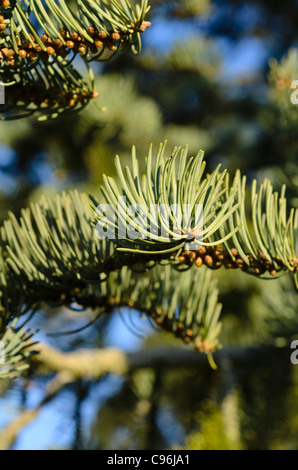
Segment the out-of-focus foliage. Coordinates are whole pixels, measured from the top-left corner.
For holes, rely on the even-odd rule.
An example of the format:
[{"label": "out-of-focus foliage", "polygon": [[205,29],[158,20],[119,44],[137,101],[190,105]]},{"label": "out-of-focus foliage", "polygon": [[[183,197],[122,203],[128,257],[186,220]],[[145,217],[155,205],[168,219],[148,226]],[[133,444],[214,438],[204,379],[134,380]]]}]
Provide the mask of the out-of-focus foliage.
[{"label": "out-of-focus foliage", "polygon": [[220,55],[212,40],[205,38],[198,38],[194,36],[182,42],[175,43],[167,57],[165,63],[165,68],[167,69],[193,73],[200,75],[206,79],[214,79],[215,75],[220,72]]},{"label": "out-of-focus foliage", "polygon": [[[186,441],[185,450],[241,450],[243,445],[233,436],[229,436],[229,433],[227,429],[227,423],[224,422],[225,416],[221,409],[215,405],[216,404],[211,402],[205,404],[204,411],[198,412],[196,415],[200,430],[189,435]],[[227,397],[226,400],[230,398],[231,397]]]},{"label": "out-of-focus foliage", "polygon": [[[142,0],[140,4],[130,4],[127,0],[110,2],[102,1],[98,3],[74,1],[68,3],[57,0],[57,2],[33,0],[29,2],[21,0],[10,3],[9,0],[1,3],[0,10],[1,37],[0,46],[0,79],[5,89],[5,102],[0,104],[1,118],[10,120],[27,117],[35,113],[41,114],[40,120],[54,118],[80,110],[88,104],[91,99],[95,98],[93,73],[87,64],[92,61],[106,61],[129,47],[135,55],[141,51],[141,35],[151,24],[144,19],[149,9],[147,0]],[[89,83],[80,73],[76,59],[78,55],[82,58],[89,71]]]},{"label": "out-of-focus foliage", "polygon": [[210,0],[172,0],[165,2],[165,0],[152,0],[151,3],[153,7],[162,6],[166,5],[168,13],[176,17],[181,18],[188,18],[188,17],[192,18],[198,15],[202,15],[210,13],[211,5]]}]

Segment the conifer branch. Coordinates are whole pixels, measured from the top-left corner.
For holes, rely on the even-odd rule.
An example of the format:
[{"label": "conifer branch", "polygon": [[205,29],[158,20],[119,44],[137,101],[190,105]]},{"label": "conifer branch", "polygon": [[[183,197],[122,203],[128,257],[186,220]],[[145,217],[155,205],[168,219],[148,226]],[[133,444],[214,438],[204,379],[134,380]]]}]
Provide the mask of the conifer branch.
[{"label": "conifer branch", "polygon": [[[147,0],[141,0],[141,4],[133,8],[127,0],[120,3],[116,0],[95,2],[94,0],[67,2],[63,0],[13,0],[0,4],[0,80],[6,87],[6,105],[1,107],[2,119],[14,119],[39,111],[44,116],[54,118],[65,112],[79,110],[98,94],[93,91],[93,73],[87,64],[92,61],[106,61],[129,47],[135,55],[141,51],[141,35],[151,23],[144,19],[149,9]],[[90,83],[86,82],[72,64],[77,55],[81,56],[89,70]]]},{"label": "conifer branch", "polygon": [[[0,229],[1,323],[2,334],[13,319],[45,303],[57,306],[75,303],[109,314],[116,308],[128,306],[143,312],[160,326],[193,345],[197,350],[211,354],[219,345],[218,337],[220,330],[219,316],[221,307],[217,300],[217,288],[210,278],[212,271],[223,266],[227,269],[239,269],[259,277],[285,272],[297,273],[297,253],[298,211],[287,211],[284,187],[280,195],[274,191],[267,179],[258,190],[255,181],[252,188],[250,210],[253,227],[249,227],[245,211],[247,203],[245,180],[237,173],[230,188],[228,173],[217,168],[212,174],[204,175],[205,164],[202,152],[192,158],[187,158],[187,149],[175,149],[170,157],[164,158],[165,145],[161,145],[154,163],[151,148],[148,153],[145,173],[140,175],[135,149],[132,155],[132,169],[122,169],[119,158],[115,158],[119,181],[105,177],[102,192],[105,202],[115,209],[115,219],[104,219],[95,200],[91,203],[87,195],[76,192],[64,193],[52,199],[43,198],[23,211],[19,220],[11,213]],[[137,238],[120,237],[120,219],[130,225],[136,217],[127,209],[136,202],[140,204],[137,221]],[[166,208],[166,217],[160,212],[157,218],[152,219],[149,205],[162,202]],[[99,238],[101,226],[107,226],[110,230],[114,229],[114,239]],[[183,216],[184,204],[188,204],[187,224],[181,227],[178,208]],[[195,204],[201,204],[200,214],[203,219],[203,226],[195,217]],[[169,208],[176,203],[174,212]],[[196,270],[203,265],[209,268]],[[199,240],[194,236],[199,233]]]},{"label": "conifer branch", "polygon": [[10,325],[5,328],[4,334],[0,335],[0,379],[12,379],[29,367],[29,359],[37,352],[33,347],[34,344],[31,340],[35,332],[30,332],[29,330],[25,330],[21,327],[17,327],[18,319],[14,318]]},{"label": "conifer branch", "polygon": [[[135,150],[133,148],[131,170],[127,166],[123,171],[119,158],[114,159],[119,182],[104,175],[104,184],[101,189],[105,201],[114,208],[115,219],[104,216],[102,209],[97,209],[97,219],[98,229],[102,234],[101,226],[106,226],[110,234],[114,233],[118,251],[152,257],[159,256],[165,259],[170,259],[173,264],[196,264],[199,268],[203,263],[214,270],[223,266],[228,269],[239,268],[254,275],[261,276],[266,273],[275,276],[278,272],[289,271],[296,275],[298,267],[298,210],[292,209],[288,211],[284,185],[280,194],[273,191],[272,185],[267,178],[257,190],[257,182],[253,181],[249,213],[252,218],[252,228],[248,227],[247,207],[249,203],[246,196],[246,178],[237,173],[230,187],[227,171],[220,172],[220,164],[211,175],[204,176],[205,163],[202,150],[194,157],[187,159],[187,149],[175,148],[170,158],[164,159],[165,144],[160,144],[154,166],[152,163],[152,147],[147,154],[145,174],[140,175]],[[133,224],[135,238],[130,238],[127,230],[123,236],[123,226]],[[162,212],[157,208],[157,216],[152,218],[152,205],[159,207],[161,203],[165,208]],[[202,211],[197,218],[195,209],[201,203]],[[184,219],[185,206],[190,214]],[[132,212],[131,207],[136,207],[137,216]],[[93,200],[94,208],[99,202]],[[190,242],[192,249],[188,249]]]},{"label": "conifer branch", "polygon": [[[145,275],[137,275],[132,269],[124,267],[118,272],[113,272],[106,276],[102,276],[96,285],[81,284],[80,288],[64,288],[59,295],[59,290],[36,284],[32,282],[28,283],[28,290],[23,292],[22,301],[30,310],[30,302],[46,303],[53,307],[66,306],[71,306],[74,302],[84,307],[96,309],[96,319],[104,315],[110,315],[116,310],[123,307],[133,308],[154,321],[156,325],[182,339],[186,344],[191,343],[194,348],[209,355],[220,347],[218,338],[221,328],[219,317],[222,305],[218,303],[218,290],[216,286],[216,281],[211,279],[211,272],[197,272],[192,270],[182,274],[172,270],[169,266],[155,268]],[[2,332],[5,324],[9,322],[11,316],[22,314],[17,309],[13,311],[15,299],[12,291],[10,295],[2,288],[1,297],[2,305],[9,305],[12,313],[8,315],[9,309],[3,310],[2,319]],[[23,343],[27,344],[28,336],[21,336]]]}]

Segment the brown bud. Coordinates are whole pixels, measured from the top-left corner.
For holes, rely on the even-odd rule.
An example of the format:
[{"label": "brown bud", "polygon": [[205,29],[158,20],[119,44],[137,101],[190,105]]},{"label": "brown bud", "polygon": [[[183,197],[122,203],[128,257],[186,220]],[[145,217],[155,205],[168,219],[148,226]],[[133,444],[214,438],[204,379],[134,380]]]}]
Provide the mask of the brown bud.
[{"label": "brown bud", "polygon": [[54,43],[57,47],[57,48],[61,49],[59,48],[63,47],[63,43],[62,42],[59,38],[55,38],[57,39],[54,39]]},{"label": "brown bud", "polygon": [[[47,106],[51,106],[53,103],[53,102],[50,98],[46,98],[45,97],[44,102]],[[64,293],[63,296],[64,294],[64,299],[62,298],[62,294],[61,296],[62,301],[63,299],[64,301],[66,297]]]},{"label": "brown bud", "polygon": [[29,53],[29,57],[31,61],[34,61],[38,59],[38,57],[35,51],[30,51]]},{"label": "brown bud", "polygon": [[101,32],[100,30],[98,34],[99,38],[104,39],[107,37],[107,33],[106,32],[102,30]]},{"label": "brown bud", "polygon": [[151,26],[151,22],[147,21],[143,21],[139,29],[142,32],[144,32],[147,28]]},{"label": "brown bud", "polygon": [[263,254],[259,249],[258,251],[258,255],[260,259],[265,261],[267,259],[265,255],[264,256],[264,252]]},{"label": "brown bud", "polygon": [[10,59],[8,58],[12,58],[15,54],[15,51],[13,49],[3,48],[1,51],[4,57]]},{"label": "brown bud", "polygon": [[25,59],[27,55],[27,54],[25,50],[21,49],[20,51],[19,49],[18,55],[23,59]]},{"label": "brown bud", "polygon": [[60,35],[61,35],[64,40],[67,36],[68,31],[64,28],[61,28],[60,31]]},{"label": "brown bud", "polygon": [[80,47],[79,45],[78,50],[80,54],[84,54],[86,51],[86,47],[82,44],[80,44]]},{"label": "brown bud", "polygon": [[219,261],[215,261],[214,259],[213,266],[216,270],[217,269],[221,267],[221,262]]},{"label": "brown bud", "polygon": [[95,28],[93,26],[89,26],[87,29],[88,34],[91,36],[93,36],[95,33]]},{"label": "brown bud", "polygon": [[48,48],[47,46],[47,53],[51,56],[55,54],[55,49],[53,47],[49,46]]},{"label": "brown bud", "polygon": [[113,33],[112,34],[111,36],[114,41],[116,41],[120,40],[121,37],[119,32],[117,31]]},{"label": "brown bud", "polygon": [[95,45],[97,48],[101,48],[103,46],[103,42],[97,39],[96,41],[95,39]]},{"label": "brown bud", "polygon": [[236,261],[237,266],[240,267],[240,268],[244,266],[244,262],[241,258],[237,258]]},{"label": "brown bud", "polygon": [[23,43],[23,47],[28,49],[32,49],[32,45],[29,40],[25,40]]},{"label": "brown bud", "polygon": [[205,264],[209,265],[213,264],[213,259],[210,255],[206,255],[204,259]]},{"label": "brown bud", "polygon": [[48,37],[44,32],[41,36],[41,39],[43,43],[46,43],[48,41]]},{"label": "brown bud", "polygon": [[66,46],[70,49],[72,49],[75,45],[73,41],[69,40],[66,42]]},{"label": "brown bud", "polygon": [[227,269],[231,269],[233,266],[233,265],[229,260],[225,259],[223,265],[224,263],[224,267]]},{"label": "brown bud", "polygon": [[206,247],[205,246],[201,246],[198,250],[198,254],[201,255],[205,254],[206,252]]},{"label": "brown bud", "polygon": [[203,261],[201,257],[198,257],[195,262],[196,266],[198,267],[202,266],[203,262]]}]

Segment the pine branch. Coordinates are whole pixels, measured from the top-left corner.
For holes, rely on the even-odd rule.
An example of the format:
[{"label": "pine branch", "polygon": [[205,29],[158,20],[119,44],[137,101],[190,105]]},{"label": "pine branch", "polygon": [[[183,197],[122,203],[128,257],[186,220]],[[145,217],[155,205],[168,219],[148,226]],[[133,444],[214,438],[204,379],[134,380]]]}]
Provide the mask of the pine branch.
[{"label": "pine branch", "polygon": [[[253,183],[251,199],[252,228],[249,228],[245,208],[245,179],[237,173],[231,188],[227,172],[221,172],[219,166],[212,174],[204,176],[205,163],[201,152],[195,157],[187,159],[187,150],[175,149],[169,158],[164,157],[165,145],[161,145],[154,164],[150,148],[146,161],[146,172],[140,176],[135,150],[132,156],[132,170],[122,168],[118,156],[115,161],[119,181],[105,177],[102,192],[106,202],[115,209],[115,218],[107,219],[99,207],[94,211],[87,195],[71,192],[48,200],[44,198],[23,211],[19,221],[11,213],[0,229],[0,245],[2,333],[12,319],[41,306],[44,302],[56,305],[70,305],[74,302],[109,314],[116,308],[126,306],[133,307],[153,319],[160,326],[193,345],[197,349],[210,355],[219,345],[218,337],[220,330],[219,316],[221,307],[217,302],[217,287],[211,280],[211,271],[223,266],[227,269],[240,269],[261,278],[268,272],[273,277],[279,272],[297,272],[297,254],[298,211],[291,210],[288,216],[284,188],[280,195],[274,193],[268,180],[259,188]],[[119,237],[121,221],[134,228],[136,237]],[[164,204],[165,210],[155,218],[150,214],[151,204]],[[107,224],[110,233],[114,230],[113,240],[98,238]],[[137,217],[128,211],[132,204],[140,204]],[[196,204],[201,204],[199,219],[195,212]],[[186,223],[179,215],[184,215],[185,206],[187,211]],[[193,265],[211,268],[197,270]]]},{"label": "pine branch", "polygon": [[19,222],[12,213],[9,220],[5,221],[0,230],[2,251],[0,259],[1,271],[1,332],[10,323],[11,319],[40,308],[44,302],[54,306],[70,305],[75,302],[82,306],[99,310],[96,315],[111,314],[114,309],[126,306],[134,308],[150,317],[159,326],[173,333],[202,352],[211,353],[219,346],[218,336],[220,331],[219,315],[222,307],[217,301],[218,293],[215,282],[211,280],[211,273],[189,271],[183,274],[175,271],[168,267],[156,267],[143,276],[138,273],[154,267],[156,263],[151,261],[140,264],[138,258],[116,253],[114,242],[101,241],[97,238],[92,222],[94,216],[89,199],[86,195],[75,192],[58,196],[53,201],[44,199],[38,204],[32,204],[30,208],[23,211]]},{"label": "pine branch", "polygon": [[[170,332],[183,340],[186,344],[190,343],[199,351],[209,355],[220,346],[218,338],[221,327],[219,320],[221,306],[218,302],[218,292],[215,281],[211,279],[211,272],[197,272],[192,270],[182,274],[172,270],[169,266],[155,268],[145,275],[136,274],[130,268],[124,267],[118,272],[112,272],[108,276],[102,275],[95,285],[81,284],[80,287],[58,289],[32,282],[28,283],[27,290],[24,289],[20,302],[30,310],[30,304],[39,302],[40,307],[43,302],[55,307],[64,306],[71,306],[74,302],[84,307],[92,308],[97,310],[94,320],[104,315],[110,315],[116,310],[123,307],[134,308],[154,321],[158,327]],[[1,304],[6,306],[2,316],[2,329],[9,321],[11,317],[21,315],[14,294],[2,288],[1,297]]]},{"label": "pine branch", "polygon": [[[29,116],[37,112],[41,115],[40,120],[51,118],[55,118],[63,113],[64,115],[76,112],[83,109],[92,99],[99,95],[94,91],[93,79],[87,82],[72,65],[63,66],[59,61],[52,64],[46,64],[41,61],[37,67],[22,71],[17,80],[15,78],[15,74],[11,74],[10,81],[11,84],[5,88],[5,104],[1,106],[1,120],[10,120]],[[91,69],[89,69],[89,74],[92,74]]]},{"label": "pine branch", "polygon": [[[248,227],[246,188],[246,178],[237,173],[230,188],[227,171],[220,172],[220,164],[211,175],[204,176],[205,163],[202,150],[194,157],[187,159],[187,149],[175,148],[170,158],[164,159],[165,144],[160,144],[154,166],[152,163],[152,147],[147,154],[145,174],[140,175],[135,150],[133,149],[131,171],[127,166],[123,171],[119,158],[116,156],[115,165],[119,182],[104,175],[104,184],[101,188],[104,199],[113,209],[112,216],[106,214],[97,201],[92,199],[97,212],[97,228],[99,236],[104,237],[103,228],[107,229],[109,238],[114,238],[117,245],[117,251],[143,256],[145,260],[158,258],[169,259],[172,264],[194,264],[198,267],[205,264],[212,269],[217,269],[223,266],[228,269],[239,268],[251,274],[262,276],[267,273],[274,277],[278,272],[289,271],[296,274],[298,266],[298,210],[292,209],[288,212],[284,185],[280,194],[274,192],[271,184],[267,178],[257,191],[257,182],[253,181],[250,209],[252,220],[252,228]],[[197,215],[196,207],[200,205],[203,207]],[[129,226],[131,230],[124,231],[123,227]]]},{"label": "pine branch", "polygon": [[15,377],[29,367],[29,359],[37,352],[33,348],[34,343],[32,343],[31,339],[35,332],[26,331],[21,327],[17,327],[18,318],[15,318],[10,325],[5,329],[4,334],[0,336],[0,379],[10,379]]},{"label": "pine branch", "polygon": [[[63,0],[47,0],[43,3],[39,0],[16,0],[8,7],[3,9],[3,19],[2,24],[6,26],[2,28],[3,44],[6,40],[15,54],[9,56],[2,50],[3,58],[9,65],[21,67],[25,63],[33,64],[39,57],[46,59],[56,55],[63,58],[71,54],[81,54],[86,61],[107,59],[103,54],[107,49],[113,52],[121,52],[131,45],[134,52],[138,52],[133,45],[137,40],[140,48],[140,34],[151,24],[145,20],[145,16],[149,9],[147,0],[142,0],[141,5],[133,9],[127,0],[120,3],[116,0],[95,2],[94,0],[76,0],[70,3]],[[44,32],[40,35],[40,28]]]},{"label": "pine branch", "polygon": [[[4,119],[13,119],[39,111],[45,116],[53,118],[65,111],[76,111],[98,95],[93,90],[93,75],[87,64],[91,61],[106,61],[129,47],[136,55],[141,49],[140,35],[151,24],[144,19],[149,9],[147,0],[143,0],[133,9],[127,0],[120,3],[116,0],[95,2],[94,0],[67,2],[63,0],[18,0],[0,4],[0,80],[6,87],[6,105],[1,109]],[[71,65],[78,54],[89,68],[90,84],[86,83],[75,68]]]}]

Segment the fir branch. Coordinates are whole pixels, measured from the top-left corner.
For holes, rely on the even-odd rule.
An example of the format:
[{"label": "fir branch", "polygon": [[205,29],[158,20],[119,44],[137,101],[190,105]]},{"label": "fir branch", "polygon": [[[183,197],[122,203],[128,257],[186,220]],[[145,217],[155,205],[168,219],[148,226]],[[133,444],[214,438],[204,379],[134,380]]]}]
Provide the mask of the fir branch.
[{"label": "fir branch", "polygon": [[35,332],[26,331],[21,327],[17,327],[18,318],[15,318],[0,337],[0,379],[12,379],[29,367],[29,359],[37,352],[33,348],[34,343],[32,343],[31,339]]},{"label": "fir branch", "polygon": [[[8,10],[4,8],[2,24],[6,26],[1,33],[3,37],[1,51],[6,47],[12,50],[12,55],[3,54],[2,61],[7,61],[12,66],[22,67],[23,64],[32,64],[39,56],[46,60],[53,55],[65,58],[70,54],[81,54],[86,61],[108,59],[103,53],[107,50],[121,52],[126,49],[131,44],[134,52],[140,52],[133,47],[136,40],[140,43],[140,33],[144,32],[151,23],[145,20],[145,16],[148,11],[148,0],[142,0],[140,7],[133,9],[127,0],[120,5],[117,0],[110,2],[103,0],[99,2],[92,0],[83,1],[79,0],[67,4],[64,0],[47,0],[43,3],[39,0],[18,0]],[[44,31],[41,35],[39,29]]]},{"label": "fir branch", "polygon": [[[141,6],[131,7],[127,0],[120,4],[117,0],[110,2],[103,0],[99,2],[78,0],[68,3],[63,0],[48,0],[44,2],[37,0],[20,0],[0,9],[0,80],[6,88],[6,104],[1,107],[2,119],[16,119],[39,111],[43,116],[54,118],[66,112],[81,110],[92,98],[99,96],[93,91],[93,74],[87,63],[95,60],[106,61],[130,47],[134,53],[139,53],[141,49],[140,35],[151,23],[144,19],[149,9],[147,0],[141,0]],[[80,55],[88,68],[90,80],[90,84],[86,82],[72,64],[77,55]],[[134,47],[137,41],[138,47]]]},{"label": "fir branch", "polygon": [[82,110],[90,101],[98,96],[94,89],[93,79],[91,69],[89,71],[91,78],[88,83],[77,71],[70,63],[65,68],[59,60],[52,64],[47,64],[41,61],[34,67],[22,72],[20,76],[11,75],[9,81],[5,86],[5,104],[1,106],[1,120],[9,120],[31,115],[38,111],[40,120],[58,117],[61,113],[68,114]]},{"label": "fir branch", "polygon": [[[195,263],[199,268],[204,263],[215,270],[223,266],[228,269],[239,268],[254,275],[261,276],[267,272],[272,276],[283,271],[290,271],[295,274],[298,268],[298,210],[291,209],[288,214],[285,185],[280,194],[274,192],[271,183],[266,179],[257,191],[257,182],[253,181],[250,209],[252,220],[252,228],[248,227],[246,187],[246,179],[238,171],[230,188],[228,172],[219,172],[219,167],[210,175],[204,176],[205,163],[202,152],[187,160],[187,149],[175,148],[170,158],[164,159],[165,143],[159,147],[154,166],[152,164],[152,147],[149,151],[146,161],[146,171],[140,176],[135,150],[133,148],[131,170],[127,167],[123,170],[118,157],[114,160],[119,182],[104,176],[104,185],[101,189],[106,202],[113,207],[115,218],[105,216],[99,205],[97,209],[97,228],[102,237],[102,226],[107,227],[109,235],[114,233],[118,251],[144,255],[144,259],[157,256],[168,259],[173,263],[191,264]],[[158,206],[164,203],[165,210],[152,217],[152,205]],[[130,237],[127,230],[123,236],[122,227],[132,225],[134,229],[134,238]],[[195,207],[201,203],[203,208],[200,217],[196,218]],[[189,215],[184,223],[185,206],[189,210]],[[138,216],[131,211],[130,207],[136,207]],[[99,203],[93,199],[94,207]],[[190,242],[192,249],[188,249]]]},{"label": "fir branch", "polygon": [[[57,305],[66,305],[76,302],[84,307],[98,308],[100,313],[111,313],[116,307],[131,306],[154,319],[158,325],[180,337],[187,343],[192,342],[195,348],[210,355],[219,345],[218,337],[220,330],[219,316],[221,308],[217,300],[217,288],[211,280],[211,270],[223,266],[228,269],[240,269],[259,277],[268,272],[274,277],[279,272],[297,272],[297,247],[298,215],[293,209],[287,216],[285,187],[278,196],[267,179],[259,188],[253,183],[251,200],[252,230],[248,225],[245,209],[245,180],[238,172],[230,188],[228,174],[217,169],[212,174],[204,176],[205,165],[202,152],[193,158],[187,159],[187,151],[175,148],[170,158],[164,158],[165,145],[161,145],[153,165],[151,148],[148,154],[145,173],[140,176],[135,149],[132,156],[132,170],[122,169],[119,158],[115,158],[119,181],[105,177],[102,192],[107,203],[118,210],[118,197],[125,195],[127,207],[137,202],[143,204],[142,231],[150,238],[118,239],[119,216],[129,223],[134,219],[121,207],[117,219],[110,224],[116,235],[114,240],[100,239],[94,225],[95,213],[87,196],[76,191],[40,201],[23,210],[19,221],[12,213],[0,229],[1,307],[1,332],[15,318],[45,302]],[[161,202],[169,207],[175,202],[183,213],[185,203],[190,205],[188,225],[184,227],[177,240],[175,212],[168,211],[168,219],[158,216],[153,233],[149,229],[147,214],[151,203]],[[198,229],[193,211],[197,203],[202,204],[204,221],[201,240],[189,240],[190,228]],[[191,269],[192,265],[209,267],[210,271]],[[189,250],[189,243],[194,241],[195,247]]]},{"label": "fir branch", "polygon": [[[126,266],[132,267],[137,264],[145,271],[157,263],[166,261],[179,270],[186,264],[200,266],[204,264],[213,269],[223,266],[227,268],[239,268],[260,277],[266,271],[297,271],[297,212],[292,211],[288,218],[286,212],[286,201],[283,193],[280,199],[267,182],[265,192],[262,185],[260,192],[254,191],[252,212],[254,223],[254,231],[249,230],[244,209],[245,197],[245,186],[239,175],[235,179],[233,189],[229,188],[227,176],[219,170],[203,179],[204,164],[201,154],[189,161],[190,177],[186,170],[186,152],[183,151],[179,166],[180,175],[175,180],[174,167],[178,153],[176,149],[171,157],[165,161],[160,151],[153,169],[149,152],[146,173],[142,179],[138,176],[136,157],[133,153],[133,175],[126,169],[126,180],[117,158],[116,163],[122,187],[118,194],[127,196],[128,203],[140,201],[148,205],[151,201],[178,202],[182,209],[185,201],[193,206],[202,201],[204,221],[202,246],[187,251],[189,231],[181,234],[178,240],[157,235],[159,230],[167,228],[173,234],[173,216],[169,228],[159,220],[153,239],[117,240],[117,220],[115,225],[116,235],[115,240],[99,240],[93,224],[95,215],[86,195],[75,192],[59,194],[53,199],[42,198],[40,202],[23,211],[19,221],[11,213],[0,229],[2,252],[2,285],[8,289],[10,284],[17,283],[22,294],[32,283],[33,289],[46,287],[53,296],[71,288],[73,292],[87,284],[100,282],[102,276]],[[110,190],[104,193],[107,202],[117,205],[118,201],[111,192],[117,188],[115,181],[107,178]],[[265,203],[262,210],[261,203],[264,198]],[[9,311],[9,305],[3,307]]]}]

